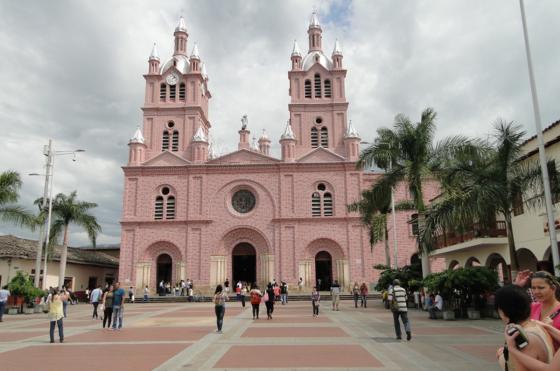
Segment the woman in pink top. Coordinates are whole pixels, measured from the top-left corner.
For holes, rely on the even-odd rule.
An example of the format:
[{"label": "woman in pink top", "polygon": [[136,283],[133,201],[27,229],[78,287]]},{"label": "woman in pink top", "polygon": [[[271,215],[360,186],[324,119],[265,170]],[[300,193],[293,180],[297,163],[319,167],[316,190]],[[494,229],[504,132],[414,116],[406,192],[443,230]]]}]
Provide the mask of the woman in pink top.
[{"label": "woman in pink top", "polygon": [[526,283],[530,280],[531,284],[531,290],[535,301],[531,306],[531,319],[538,320],[547,323],[560,330],[560,301],[557,300],[556,293],[560,285],[555,277],[547,271],[538,271],[533,274],[530,271],[526,270],[521,272],[517,275],[516,282],[517,286],[525,287]]}]

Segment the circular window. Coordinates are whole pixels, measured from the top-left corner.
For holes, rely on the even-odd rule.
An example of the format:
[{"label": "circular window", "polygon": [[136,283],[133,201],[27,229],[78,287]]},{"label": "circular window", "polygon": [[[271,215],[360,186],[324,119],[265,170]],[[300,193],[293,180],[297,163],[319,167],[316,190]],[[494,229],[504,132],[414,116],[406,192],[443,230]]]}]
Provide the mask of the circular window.
[{"label": "circular window", "polygon": [[325,191],[326,187],[323,183],[319,183],[321,184],[318,184],[317,189],[320,191]]},{"label": "circular window", "polygon": [[174,126],[174,122],[170,121],[169,123],[168,121],[167,127],[169,128],[173,128]]},{"label": "circular window", "polygon": [[256,203],[255,197],[253,193],[247,190],[240,190],[235,192],[232,198],[232,205],[235,211],[242,213],[247,213],[251,211],[254,207]]},{"label": "circular window", "polygon": [[169,194],[169,189],[168,187],[163,187],[165,188],[162,188],[161,192],[164,196],[165,195]]},{"label": "circular window", "polygon": [[321,124],[323,122],[321,117],[317,117],[315,120],[316,125],[317,124]]}]

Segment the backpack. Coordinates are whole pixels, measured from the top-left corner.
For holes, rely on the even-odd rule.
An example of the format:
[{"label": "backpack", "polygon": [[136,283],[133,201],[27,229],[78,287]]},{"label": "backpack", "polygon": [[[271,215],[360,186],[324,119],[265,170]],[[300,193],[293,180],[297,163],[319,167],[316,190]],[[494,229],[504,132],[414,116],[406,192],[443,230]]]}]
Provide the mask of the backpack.
[{"label": "backpack", "polygon": [[395,292],[394,288],[391,295],[390,308],[392,312],[398,312],[399,310],[399,305]]},{"label": "backpack", "polygon": [[249,295],[251,295],[251,304],[260,304],[261,300],[261,299],[260,295],[256,292],[253,292]]}]

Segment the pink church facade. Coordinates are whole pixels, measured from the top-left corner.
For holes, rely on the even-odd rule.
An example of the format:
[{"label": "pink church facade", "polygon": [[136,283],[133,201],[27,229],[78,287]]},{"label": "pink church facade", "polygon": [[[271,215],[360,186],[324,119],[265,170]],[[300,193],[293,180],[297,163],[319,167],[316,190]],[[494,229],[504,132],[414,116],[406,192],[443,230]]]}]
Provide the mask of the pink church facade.
[{"label": "pink church facade", "polygon": [[[250,128],[244,115],[237,151],[219,157],[213,156],[208,138],[211,127],[209,116],[210,93],[207,74],[196,45],[187,56],[188,33],[182,17],[174,32],[175,44],[173,56],[165,64],[161,64],[155,45],[149,60],[143,116],[143,128],[137,130],[129,144],[129,163],[123,167],[125,179],[124,186],[119,280],[140,288],[147,285],[153,291],[161,280],[173,283],[190,278],[198,289],[209,288],[225,280],[255,282],[262,285],[274,279],[294,285],[301,276],[307,288],[320,281],[323,288],[336,279],[346,288],[355,281],[372,283],[378,278],[373,265],[386,262],[382,243],[371,252],[367,232],[356,213],[348,213],[346,205],[359,199],[361,191],[369,187],[379,175],[357,170],[354,164],[359,155],[361,138],[348,119],[343,55],[337,41],[330,56],[323,52],[321,25],[313,13],[308,30],[308,52],[303,55],[295,41],[288,73],[291,100],[288,107],[289,119],[280,141],[281,159],[270,155],[270,140],[264,133],[256,143],[250,143]],[[408,264],[416,250],[416,243],[408,221],[411,213],[399,212],[397,216],[399,266]],[[407,198],[405,187],[396,190],[396,200]],[[426,198],[435,196],[436,187],[429,187]]]}]

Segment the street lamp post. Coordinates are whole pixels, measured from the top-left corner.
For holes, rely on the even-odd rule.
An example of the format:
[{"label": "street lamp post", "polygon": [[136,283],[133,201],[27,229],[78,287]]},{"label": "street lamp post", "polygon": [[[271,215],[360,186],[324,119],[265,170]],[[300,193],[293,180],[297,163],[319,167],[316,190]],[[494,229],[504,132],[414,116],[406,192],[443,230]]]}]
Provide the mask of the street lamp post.
[{"label": "street lamp post", "polygon": [[526,52],[531,89],[534,114],[539,153],[539,160],[542,174],[545,198],[545,202],[547,215],[549,235],[555,275],[560,277],[560,270],[559,266],[560,262],[554,217],[554,208],[553,206],[546,159],[540,112],[532,63],[526,20],[525,16],[524,1],[520,0],[520,6]]},{"label": "street lamp post", "polygon": [[[45,245],[45,250],[43,266],[43,283],[42,288],[47,289],[47,274],[48,252],[48,248],[50,237],[50,233],[52,218],[53,183],[54,177],[54,160],[55,156],[66,155],[74,155],[74,162],[77,153],[86,151],[82,149],[78,149],[70,151],[54,151],[52,145],[52,140],[49,138],[49,145],[45,147],[45,155],[47,158],[46,173],[42,174],[32,173],[28,175],[44,175],[45,177],[44,196],[42,202],[42,211],[46,205],[47,192],[48,194],[48,210],[46,224],[46,236],[43,240],[45,233],[43,228],[44,224],[41,228],[37,252],[36,265],[35,286],[38,287],[39,283],[40,269],[42,250],[43,245]],[[63,286],[60,282],[64,283],[64,278],[59,278],[59,286]]]}]

